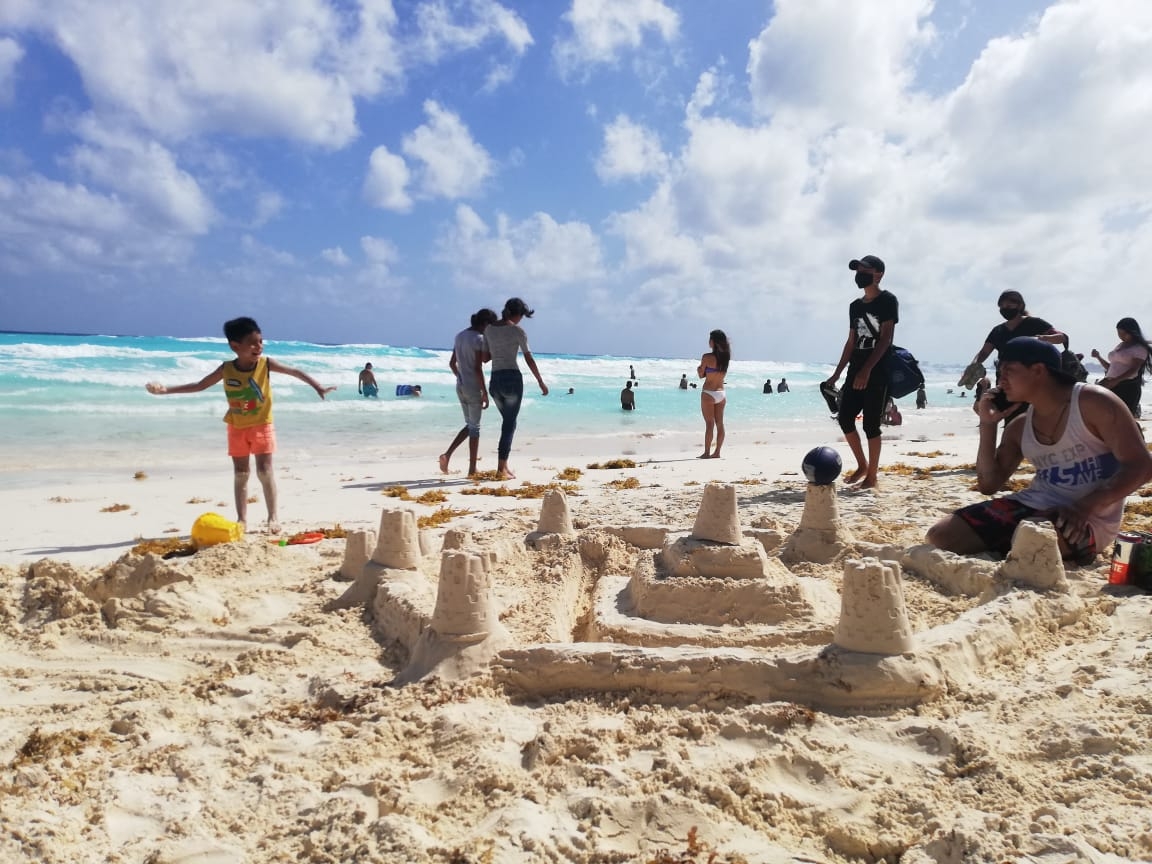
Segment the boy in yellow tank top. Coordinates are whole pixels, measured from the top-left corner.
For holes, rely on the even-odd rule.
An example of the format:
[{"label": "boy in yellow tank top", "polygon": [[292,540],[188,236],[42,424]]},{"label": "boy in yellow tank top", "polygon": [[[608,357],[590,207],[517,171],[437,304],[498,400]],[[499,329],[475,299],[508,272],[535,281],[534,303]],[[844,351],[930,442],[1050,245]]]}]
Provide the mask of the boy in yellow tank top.
[{"label": "boy in yellow tank top", "polygon": [[269,533],[278,533],[277,498],[272,462],[276,442],[272,416],[271,372],[290,375],[310,385],[322,399],[336,387],[325,388],[304,372],[263,356],[263,339],[259,326],[252,318],[242,317],[225,322],[223,329],[230,347],[236,355],[235,359],[223,363],[213,372],[198,382],[173,386],[150,382],[145,386],[149,393],[159,395],[200,392],[222,381],[229,408],[223,420],[228,424],[228,450],[234,465],[234,493],[238,521],[244,526],[247,521],[247,492],[249,476],[249,456],[255,457],[257,475],[263,488],[267,507]]}]

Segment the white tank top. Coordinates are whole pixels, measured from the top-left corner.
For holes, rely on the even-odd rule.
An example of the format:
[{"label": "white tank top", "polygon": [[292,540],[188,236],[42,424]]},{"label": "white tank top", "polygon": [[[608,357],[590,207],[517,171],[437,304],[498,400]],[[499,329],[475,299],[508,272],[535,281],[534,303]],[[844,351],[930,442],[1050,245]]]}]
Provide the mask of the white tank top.
[{"label": "white tank top", "polygon": [[[1031,507],[1046,509],[1070,505],[1100,486],[1119,471],[1119,463],[1105,443],[1088,430],[1083,421],[1079,406],[1080,394],[1085,384],[1077,383],[1073,387],[1066,426],[1061,438],[1054,444],[1043,444],[1036,439],[1033,428],[1033,407],[1027,409],[1021,443],[1022,453],[1037,470],[1030,487],[1011,497]],[[1103,511],[1085,515],[1094,532],[1097,551],[1103,553],[1110,547],[1119,528],[1123,515],[1124,499],[1119,499]]]}]

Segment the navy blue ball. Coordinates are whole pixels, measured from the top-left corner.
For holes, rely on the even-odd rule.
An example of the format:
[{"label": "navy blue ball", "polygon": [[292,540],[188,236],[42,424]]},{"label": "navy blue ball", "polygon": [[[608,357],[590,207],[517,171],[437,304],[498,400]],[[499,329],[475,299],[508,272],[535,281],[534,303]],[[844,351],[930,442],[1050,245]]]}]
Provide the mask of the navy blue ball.
[{"label": "navy blue ball", "polygon": [[810,483],[817,485],[827,485],[832,483],[840,474],[842,467],[842,459],[836,450],[829,446],[819,446],[809,451],[805,456],[802,463],[802,470],[804,475]]}]

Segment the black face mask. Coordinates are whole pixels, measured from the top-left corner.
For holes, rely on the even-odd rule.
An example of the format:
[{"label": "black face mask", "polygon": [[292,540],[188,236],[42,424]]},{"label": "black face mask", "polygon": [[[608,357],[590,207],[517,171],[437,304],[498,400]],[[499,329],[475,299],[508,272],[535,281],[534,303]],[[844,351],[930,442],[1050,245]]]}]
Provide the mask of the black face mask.
[{"label": "black face mask", "polygon": [[1007,307],[1005,308],[1000,308],[999,311],[1002,317],[1006,320],[1012,320],[1019,316],[1022,310],[1017,307]]},{"label": "black face mask", "polygon": [[858,287],[863,289],[873,284],[875,275],[869,272],[857,271],[854,277],[855,282]]}]

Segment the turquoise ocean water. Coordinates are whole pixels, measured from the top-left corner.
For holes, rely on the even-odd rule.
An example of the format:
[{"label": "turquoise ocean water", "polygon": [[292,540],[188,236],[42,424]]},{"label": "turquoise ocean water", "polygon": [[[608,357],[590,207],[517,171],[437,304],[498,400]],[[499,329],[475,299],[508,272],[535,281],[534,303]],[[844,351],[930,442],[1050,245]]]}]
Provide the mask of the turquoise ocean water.
[{"label": "turquoise ocean water", "polygon": [[[155,449],[159,440],[175,455],[184,450],[224,449],[223,398],[219,387],[197,394],[152,397],[143,387],[150,379],[173,385],[197,381],[232,356],[224,339],[0,333],[0,465],[6,469],[32,468],[65,460],[72,465],[96,467],[104,460],[121,460],[126,450]],[[287,376],[273,375],[276,423],[280,440],[304,451],[341,444],[357,450],[417,439],[447,440],[463,423],[445,350],[365,344],[332,346],[290,341],[267,341],[264,353],[339,389],[322,402],[307,385]],[[538,364],[552,394],[543,398],[526,371],[526,397],[517,434],[583,439],[596,436],[659,435],[702,430],[698,390],[680,391],[677,385],[683,373],[694,383],[697,358],[674,359],[616,356],[587,356],[537,353]],[[813,427],[814,437],[824,441],[837,434],[816,386],[830,374],[831,365],[735,360],[729,372],[727,421],[731,430]],[[961,367],[925,365],[930,413],[968,411],[970,402],[946,393],[960,375]],[[378,399],[363,399],[356,391],[357,373],[370,361],[382,390]],[[621,412],[618,397],[632,365],[637,379],[637,412]],[[422,399],[396,399],[395,384],[422,384]],[[766,377],[775,384],[786,376],[793,392],[768,396],[761,393]],[[483,419],[493,449],[500,416],[492,408]],[[914,412],[912,396],[901,401],[906,414]]]}]

